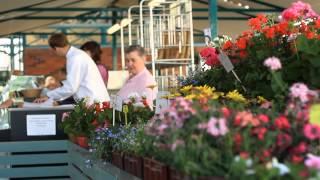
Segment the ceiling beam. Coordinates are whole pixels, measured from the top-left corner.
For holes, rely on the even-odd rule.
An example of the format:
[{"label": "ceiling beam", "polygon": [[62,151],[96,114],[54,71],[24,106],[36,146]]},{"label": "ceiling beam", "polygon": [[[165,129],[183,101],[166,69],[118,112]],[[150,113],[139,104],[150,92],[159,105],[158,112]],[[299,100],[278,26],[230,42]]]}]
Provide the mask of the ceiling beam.
[{"label": "ceiling beam", "polygon": [[[78,18],[80,17],[64,16],[25,16],[27,17],[22,17],[14,18],[12,19],[19,20],[60,20],[66,20],[70,19],[83,20],[94,19],[94,20],[98,19],[107,20],[117,19],[119,20],[123,18],[124,17],[116,16],[117,17],[111,16],[105,16],[97,17],[89,16]],[[247,19],[251,17],[218,17],[219,20],[249,20]],[[194,19],[201,20],[208,20],[208,17],[206,16],[196,16],[192,18]]]},{"label": "ceiling beam", "polygon": [[262,5],[273,8],[278,10],[282,11],[286,8],[284,8],[280,6],[275,5],[275,4],[270,3],[263,1],[265,2],[258,0],[247,0],[247,1],[256,3]]},{"label": "ceiling beam", "polygon": [[[221,9],[221,8],[218,7],[218,12],[233,12],[237,11],[238,12],[249,12],[253,13],[262,12],[281,12],[281,10],[275,9],[261,8],[255,9],[257,8],[251,9],[235,8],[225,8],[225,7]],[[196,12],[208,12],[208,8],[193,8],[193,11]]]},{"label": "ceiling beam", "polygon": [[24,9],[33,7],[34,6],[41,5],[51,2],[56,1],[58,0],[48,0],[41,2],[30,5],[17,8],[5,11],[0,12],[0,16],[1,15],[9,13],[16,11],[22,10]]},{"label": "ceiling beam", "polygon": [[127,8],[80,8],[64,7],[60,7],[56,8],[33,8],[19,9],[15,11],[23,11],[21,12],[30,11],[55,11],[53,12],[58,11],[127,11]]}]

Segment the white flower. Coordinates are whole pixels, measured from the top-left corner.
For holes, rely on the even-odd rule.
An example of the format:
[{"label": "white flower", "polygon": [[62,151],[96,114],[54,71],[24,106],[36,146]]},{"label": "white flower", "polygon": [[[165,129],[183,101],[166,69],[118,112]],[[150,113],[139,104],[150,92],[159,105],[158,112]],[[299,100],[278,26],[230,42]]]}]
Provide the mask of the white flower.
[{"label": "white flower", "polygon": [[128,96],[128,100],[129,99],[132,101],[138,101],[136,100],[141,97],[140,96],[137,92],[132,92],[134,93],[130,93]]},{"label": "white flower", "polygon": [[141,98],[146,99],[147,97],[147,93],[146,92],[142,92],[141,97]]},{"label": "white flower", "polygon": [[272,161],[272,166],[273,168],[277,168],[279,171],[280,175],[282,175],[286,174],[290,172],[290,170],[285,164],[279,163],[277,159],[275,158],[273,158]]},{"label": "white flower", "polygon": [[144,107],[144,104],[141,102],[137,102],[132,105],[135,107]]}]

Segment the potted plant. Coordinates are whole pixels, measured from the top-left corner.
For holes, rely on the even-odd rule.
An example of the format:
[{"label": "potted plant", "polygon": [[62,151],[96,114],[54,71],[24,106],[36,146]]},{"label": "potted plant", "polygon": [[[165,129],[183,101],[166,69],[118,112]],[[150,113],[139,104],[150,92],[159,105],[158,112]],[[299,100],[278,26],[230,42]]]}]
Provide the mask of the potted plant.
[{"label": "potted plant", "polygon": [[[108,107],[100,108],[100,103],[96,103],[92,105],[88,105],[85,99],[80,99],[75,105],[73,110],[67,114],[64,115],[63,120],[60,126],[64,131],[64,132],[70,136],[74,136],[77,142],[77,144],[81,146],[81,147],[88,148],[88,138],[93,131],[98,127],[104,125],[107,118],[105,117],[108,111],[107,112]],[[104,114],[100,112],[105,112]]]}]

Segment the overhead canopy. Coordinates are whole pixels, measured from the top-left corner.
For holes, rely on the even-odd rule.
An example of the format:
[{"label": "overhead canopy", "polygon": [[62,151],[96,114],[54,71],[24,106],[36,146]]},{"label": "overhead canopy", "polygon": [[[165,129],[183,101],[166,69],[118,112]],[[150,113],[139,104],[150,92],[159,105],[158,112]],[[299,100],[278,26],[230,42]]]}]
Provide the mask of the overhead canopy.
[{"label": "overhead canopy", "polygon": [[[55,26],[59,25],[60,29],[63,29],[61,22],[72,24],[76,21],[76,24],[93,21],[98,22],[101,26],[106,25],[110,26],[115,22],[119,22],[122,17],[126,15],[126,9],[132,5],[137,5],[139,1],[129,0],[23,0],[2,0],[0,8],[0,38],[11,34],[18,33],[36,34],[38,35],[42,33],[49,34],[57,30]],[[217,0],[218,8],[218,33],[234,36],[247,28],[247,19],[253,17],[259,13],[279,13],[285,8],[290,6],[293,0]],[[193,0],[193,12],[195,33],[202,34],[203,29],[209,27],[208,0]],[[103,32],[89,30],[79,27],[69,34],[94,34],[99,35]],[[310,0],[304,0],[312,5],[313,9],[319,12],[320,6],[320,1]]]}]

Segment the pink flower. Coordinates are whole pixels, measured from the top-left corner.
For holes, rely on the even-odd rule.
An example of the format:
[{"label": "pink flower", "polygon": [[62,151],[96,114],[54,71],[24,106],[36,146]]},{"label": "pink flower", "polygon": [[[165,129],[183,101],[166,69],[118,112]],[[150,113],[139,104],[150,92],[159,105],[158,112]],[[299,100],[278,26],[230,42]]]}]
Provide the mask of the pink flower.
[{"label": "pink flower", "polygon": [[269,68],[271,69],[269,70],[275,70],[273,71],[281,69],[282,67],[281,63],[279,58],[275,57],[269,57],[271,58],[267,58],[264,62],[264,65]]},{"label": "pink flower", "polygon": [[306,137],[311,140],[319,139],[320,137],[320,127],[315,125],[309,124],[308,124],[304,126],[304,133],[305,137]]},{"label": "pink flower", "polygon": [[64,122],[66,118],[70,117],[69,116],[69,112],[64,112],[62,115],[62,122]]},{"label": "pink flower", "polygon": [[213,136],[219,136],[220,132],[219,134],[219,130],[217,126],[218,121],[219,120],[214,117],[211,117],[209,121],[207,127],[208,125],[207,130],[207,132]]},{"label": "pink flower", "polygon": [[184,141],[179,139],[178,140],[174,140],[176,141],[171,145],[171,151],[175,151],[178,146],[184,145]]},{"label": "pink flower", "polygon": [[305,161],[305,165],[310,168],[313,168],[317,170],[320,170],[320,158],[319,156],[311,155],[313,154],[308,154],[308,157]]},{"label": "pink flower", "polygon": [[308,95],[310,91],[306,85],[302,83],[297,83],[293,84],[290,88],[290,96],[294,98],[299,98],[301,102],[305,103],[306,102],[308,101]]},{"label": "pink flower", "polygon": [[310,4],[299,1],[296,2],[292,3],[291,7],[290,7],[282,12],[282,16],[283,20],[288,21],[293,20],[311,18],[320,16],[312,9]]},{"label": "pink flower", "polygon": [[228,131],[228,129],[226,125],[226,120],[223,118],[218,119],[214,117],[211,117],[207,125],[207,132],[213,136],[225,135]]}]

